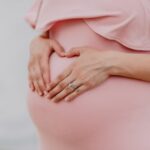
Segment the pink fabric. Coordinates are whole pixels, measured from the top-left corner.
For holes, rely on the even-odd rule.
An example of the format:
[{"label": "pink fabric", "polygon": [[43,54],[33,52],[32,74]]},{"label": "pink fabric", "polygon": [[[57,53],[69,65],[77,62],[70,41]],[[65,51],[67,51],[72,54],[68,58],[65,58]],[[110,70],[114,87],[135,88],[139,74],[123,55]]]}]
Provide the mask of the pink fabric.
[{"label": "pink fabric", "polygon": [[[111,77],[97,87],[84,93],[76,98],[70,104],[63,101],[57,104],[47,100],[46,98],[40,96],[29,89],[28,96],[28,101],[29,111],[37,129],[40,141],[40,150],[150,150],[150,142],[149,144],[150,135],[150,84],[147,82],[131,79],[119,77]],[[115,51],[134,52],[114,41],[108,40],[98,35],[82,20],[74,20],[62,21],[58,22],[52,27],[49,35],[59,41],[66,51],[75,46],[80,46],[87,45],[98,48],[101,51],[107,51],[111,49]],[[50,60],[51,79],[53,80],[72,62],[77,58],[64,58],[60,57],[55,53],[53,53]]]},{"label": "pink fabric", "polygon": [[[42,97],[28,89],[28,106],[30,114],[37,128],[40,142],[40,150],[150,150],[150,142],[149,144],[150,135],[150,83],[138,80],[114,76],[113,76],[95,88],[86,92],[79,96],[70,103],[67,103],[63,101],[57,104],[47,100],[46,98]],[[149,38],[150,33],[149,28],[150,22],[148,17],[149,5],[150,1],[142,0],[138,1],[130,0],[125,1],[121,0],[116,1],[106,0],[90,0],[37,0],[26,16],[27,21],[36,29],[42,31],[49,30],[50,36],[57,39],[67,52],[71,47],[88,45],[97,48],[101,51],[109,51],[107,50],[121,51],[133,53],[150,53],[150,45]],[[51,79],[53,80],[72,62],[77,58],[64,58],[60,57],[55,53],[53,53],[50,60],[49,65],[51,72]]]},{"label": "pink fabric", "polygon": [[85,21],[95,32],[108,39],[111,39],[117,41],[127,47],[136,50],[143,50],[150,51],[150,0],[93,0],[37,0],[33,5],[26,16],[26,20],[31,24],[31,26],[38,30],[43,31],[49,30],[57,21],[66,19],[77,18],[83,18]]}]

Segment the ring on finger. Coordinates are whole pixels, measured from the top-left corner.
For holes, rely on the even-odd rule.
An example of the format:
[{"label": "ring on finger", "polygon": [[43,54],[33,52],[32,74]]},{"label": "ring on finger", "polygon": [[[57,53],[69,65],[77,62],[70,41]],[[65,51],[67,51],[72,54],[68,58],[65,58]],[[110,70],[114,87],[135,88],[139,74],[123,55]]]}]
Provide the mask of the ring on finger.
[{"label": "ring on finger", "polygon": [[77,88],[77,85],[73,84],[74,83],[69,83],[68,86],[69,87],[73,89],[73,90]]}]

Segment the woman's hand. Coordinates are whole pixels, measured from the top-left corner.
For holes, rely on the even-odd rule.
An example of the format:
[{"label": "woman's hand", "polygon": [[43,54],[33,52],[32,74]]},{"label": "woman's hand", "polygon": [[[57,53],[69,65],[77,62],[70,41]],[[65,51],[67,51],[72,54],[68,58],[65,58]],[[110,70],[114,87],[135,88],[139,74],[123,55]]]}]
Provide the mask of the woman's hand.
[{"label": "woman's hand", "polygon": [[80,94],[96,86],[100,85],[103,81],[107,79],[111,73],[111,71],[115,62],[116,57],[115,57],[117,52],[109,51],[102,52],[102,51],[95,49],[87,47],[81,47],[77,48],[73,48],[68,52],[66,52],[66,56],[69,57],[78,56],[78,58],[66,69],[53,81],[50,83],[49,88],[49,93],[45,97],[55,102],[58,102],[65,98],[65,101],[70,101],[72,100]]},{"label": "woman's hand", "polygon": [[41,96],[44,94],[44,90],[46,93],[47,86],[49,85],[50,81],[50,77],[49,62],[50,56],[54,50],[59,56],[63,57],[64,55],[64,50],[57,41],[44,37],[39,36],[35,38],[31,41],[30,48],[30,54],[28,66],[28,75],[29,85],[32,90],[35,91]]}]

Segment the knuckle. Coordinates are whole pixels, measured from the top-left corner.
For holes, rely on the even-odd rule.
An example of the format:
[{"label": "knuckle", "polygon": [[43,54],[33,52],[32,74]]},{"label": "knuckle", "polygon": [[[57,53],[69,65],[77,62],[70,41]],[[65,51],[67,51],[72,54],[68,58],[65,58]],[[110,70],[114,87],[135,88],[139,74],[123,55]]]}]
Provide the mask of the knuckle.
[{"label": "knuckle", "polygon": [[38,81],[41,87],[42,85],[43,87],[43,80],[40,78]]},{"label": "knuckle", "polygon": [[62,81],[59,85],[59,89],[60,87],[61,89],[65,87],[67,85],[63,82]]},{"label": "knuckle", "polygon": [[76,79],[78,77],[78,73],[74,71],[72,71],[70,75],[70,76],[72,79]]},{"label": "knuckle", "polygon": [[84,80],[79,78],[78,81],[79,85],[83,85],[84,84]]},{"label": "knuckle", "polygon": [[36,88],[37,86],[37,80],[34,78],[32,79],[35,86]]},{"label": "knuckle", "polygon": [[59,93],[57,92],[61,91],[62,88],[60,86],[56,86],[56,88],[54,88],[53,92],[55,93]]},{"label": "knuckle", "polygon": [[46,68],[41,68],[41,72],[43,76],[43,77],[47,77],[48,75],[48,70],[44,69]]},{"label": "knuckle", "polygon": [[76,89],[74,95],[75,96],[76,96],[83,91],[80,89],[81,90],[77,89]]},{"label": "knuckle", "polygon": [[34,76],[34,81],[37,82],[39,82],[40,76],[39,78],[38,74],[34,74],[33,78]]},{"label": "knuckle", "polygon": [[50,87],[54,87],[53,88],[58,85],[57,84],[57,83],[58,82],[54,81],[50,83]]},{"label": "knuckle", "polygon": [[86,81],[85,84],[86,87],[92,87],[93,86],[93,82],[89,81]]},{"label": "knuckle", "polygon": [[29,81],[34,82],[34,77],[33,76],[29,76],[28,79]]},{"label": "knuckle", "polygon": [[38,88],[39,86],[39,79],[35,79],[34,81],[36,82]]},{"label": "knuckle", "polygon": [[71,91],[72,91],[74,90],[70,87],[68,85],[65,89],[65,92],[68,93]]},{"label": "knuckle", "polygon": [[44,79],[47,83],[48,73],[44,72],[43,72],[42,76],[43,76]]},{"label": "knuckle", "polygon": [[36,81],[38,79],[37,75],[33,72],[32,73],[32,77],[31,75],[32,79],[32,80]]}]

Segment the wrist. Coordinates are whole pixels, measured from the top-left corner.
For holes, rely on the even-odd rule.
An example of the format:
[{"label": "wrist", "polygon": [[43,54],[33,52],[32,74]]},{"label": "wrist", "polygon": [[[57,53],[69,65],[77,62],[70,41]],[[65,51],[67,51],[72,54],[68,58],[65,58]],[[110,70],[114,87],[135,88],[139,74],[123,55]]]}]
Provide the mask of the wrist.
[{"label": "wrist", "polygon": [[123,52],[116,52],[112,51],[111,53],[110,51],[110,56],[109,60],[110,64],[109,62],[110,66],[108,71],[109,73],[109,75],[116,75],[114,76],[125,74],[125,70],[127,73],[128,69],[128,61],[130,61],[129,56],[131,56],[127,53]]}]

